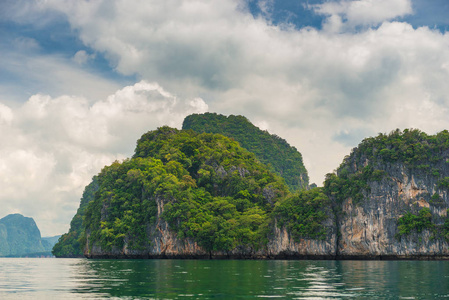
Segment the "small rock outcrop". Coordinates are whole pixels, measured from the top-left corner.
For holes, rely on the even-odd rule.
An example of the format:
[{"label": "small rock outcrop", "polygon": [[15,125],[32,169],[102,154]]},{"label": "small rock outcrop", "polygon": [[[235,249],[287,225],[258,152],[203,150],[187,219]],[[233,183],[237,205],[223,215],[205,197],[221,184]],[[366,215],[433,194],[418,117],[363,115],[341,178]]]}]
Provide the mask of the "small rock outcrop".
[{"label": "small rock outcrop", "polygon": [[323,239],[303,238],[296,240],[292,237],[291,233],[284,227],[280,228],[278,226],[274,226],[274,234],[269,243],[268,246],[269,257],[276,258],[288,258],[311,259],[335,259],[337,252],[337,233],[335,230],[335,226],[334,221],[331,214],[331,217],[323,225],[327,227],[330,231]]}]

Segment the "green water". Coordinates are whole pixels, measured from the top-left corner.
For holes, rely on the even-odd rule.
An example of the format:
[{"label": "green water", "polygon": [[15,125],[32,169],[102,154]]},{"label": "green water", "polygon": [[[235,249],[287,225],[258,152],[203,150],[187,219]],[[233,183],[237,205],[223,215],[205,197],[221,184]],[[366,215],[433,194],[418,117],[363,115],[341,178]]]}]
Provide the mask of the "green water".
[{"label": "green water", "polygon": [[0,258],[0,299],[146,299],[242,299],[265,298],[302,299],[431,299],[449,298],[449,261],[317,261],[199,260],[113,260]]}]

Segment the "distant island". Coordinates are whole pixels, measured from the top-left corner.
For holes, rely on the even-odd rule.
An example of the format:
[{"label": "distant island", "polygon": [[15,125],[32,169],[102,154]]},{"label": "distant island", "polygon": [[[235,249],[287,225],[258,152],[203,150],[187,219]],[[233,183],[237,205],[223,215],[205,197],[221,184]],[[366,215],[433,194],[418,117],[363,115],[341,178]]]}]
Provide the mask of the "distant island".
[{"label": "distant island", "polygon": [[10,214],[1,219],[0,220],[0,257],[44,257],[53,256],[51,252],[52,248],[58,240],[60,236],[46,237],[41,238],[40,232],[35,222],[32,218],[26,217],[20,214]]},{"label": "distant island", "polygon": [[208,113],[188,116],[184,121],[183,130],[165,127],[146,133],[139,139],[132,158],[105,167],[86,188],[68,233],[62,236],[53,249],[53,254],[58,257],[119,258],[290,258],[337,259],[449,259],[449,131],[443,131],[435,135],[428,135],[416,129],[397,130],[365,139],[344,160],[334,173],[327,174],[323,187],[309,186],[307,172],[302,162],[302,155],[284,140],[259,129],[242,116],[225,116]]}]

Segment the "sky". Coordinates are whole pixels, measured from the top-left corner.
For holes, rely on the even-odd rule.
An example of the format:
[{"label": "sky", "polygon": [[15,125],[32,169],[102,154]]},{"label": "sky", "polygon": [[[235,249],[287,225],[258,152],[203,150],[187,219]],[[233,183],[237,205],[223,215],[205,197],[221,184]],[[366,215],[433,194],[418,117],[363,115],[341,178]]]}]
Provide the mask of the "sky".
[{"label": "sky", "polygon": [[194,113],[212,112],[245,116],[257,126],[281,137],[301,152],[312,183],[322,185],[325,174],[335,170],[347,154],[365,138],[397,129],[417,128],[431,135],[449,127],[449,0],[143,0],[1,0],[0,5],[0,158],[0,218],[13,212],[34,218],[44,237],[67,232],[85,186],[104,166],[132,155],[138,138],[144,133],[164,125],[180,128],[185,116]]}]

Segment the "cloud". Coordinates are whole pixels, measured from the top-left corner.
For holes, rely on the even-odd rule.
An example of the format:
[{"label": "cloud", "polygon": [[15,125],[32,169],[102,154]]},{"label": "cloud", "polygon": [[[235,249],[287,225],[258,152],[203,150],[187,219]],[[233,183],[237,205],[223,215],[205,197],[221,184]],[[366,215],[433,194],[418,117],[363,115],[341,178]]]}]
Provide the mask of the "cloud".
[{"label": "cloud", "polygon": [[12,44],[16,51],[19,51],[27,53],[40,50],[41,48],[39,44],[36,40],[32,38],[22,37],[18,37],[12,41]]},{"label": "cloud", "polygon": [[[46,1],[52,8],[64,13],[84,44],[94,50],[105,54],[118,72],[132,74],[151,81],[156,81],[178,95],[191,98],[199,96],[207,101],[212,111],[245,115],[258,124],[285,138],[303,153],[312,179],[320,184],[325,173],[334,169],[357,142],[358,134],[343,139],[342,132],[361,132],[370,134],[418,125],[429,132],[444,129],[448,121],[438,113],[444,111],[449,104],[449,88],[447,84],[449,53],[449,35],[423,27],[415,29],[407,23],[388,21],[412,13],[410,1],[403,0],[381,1],[350,1],[328,2],[315,7],[316,11],[335,18],[333,27],[340,26],[339,31],[319,30],[309,27],[298,30],[292,28],[275,26],[263,18],[254,18],[240,1],[117,1]],[[422,114],[420,109],[425,101],[428,114]],[[365,30],[342,30],[361,25]]]},{"label": "cloud", "polygon": [[12,121],[14,116],[12,110],[7,106],[1,103],[0,104],[0,124],[4,125],[2,124],[10,125]]},{"label": "cloud", "polygon": [[22,102],[33,94],[42,93],[53,95],[61,95],[65,94],[72,95],[85,96],[94,101],[103,98],[117,90],[121,86],[114,80],[105,78],[86,69],[70,60],[58,55],[44,54],[34,50],[38,49],[36,41],[29,39],[19,39],[20,42],[15,42],[10,45],[0,42],[0,48],[2,51],[0,58],[0,101],[14,100]]},{"label": "cloud", "polygon": [[155,83],[141,82],[125,87],[105,99],[92,103],[83,97],[69,96],[52,97],[40,94],[34,95],[20,107],[14,109],[0,103],[0,127],[3,134],[0,146],[0,171],[2,175],[0,179],[0,202],[3,214],[18,212],[34,217],[42,232],[47,235],[59,234],[68,229],[68,225],[79,204],[79,199],[85,186],[89,183],[91,177],[99,172],[103,166],[109,164],[116,159],[121,159],[131,156],[137,139],[145,132],[165,124],[180,128],[186,114],[205,112],[209,106],[200,98],[181,100]]},{"label": "cloud", "polygon": [[384,22],[393,20],[399,17],[403,17],[413,13],[411,0],[342,0],[338,1],[326,2],[322,4],[309,5],[316,13],[329,16],[325,22],[324,27],[327,30],[337,32],[343,28],[343,24],[350,28],[354,28],[357,26],[375,26]]},{"label": "cloud", "polygon": [[80,65],[83,65],[92,60],[95,58],[95,54],[89,54],[84,50],[78,50],[73,57],[73,61]]}]

